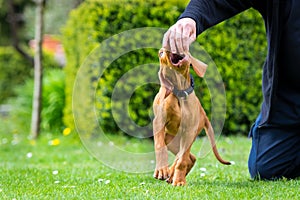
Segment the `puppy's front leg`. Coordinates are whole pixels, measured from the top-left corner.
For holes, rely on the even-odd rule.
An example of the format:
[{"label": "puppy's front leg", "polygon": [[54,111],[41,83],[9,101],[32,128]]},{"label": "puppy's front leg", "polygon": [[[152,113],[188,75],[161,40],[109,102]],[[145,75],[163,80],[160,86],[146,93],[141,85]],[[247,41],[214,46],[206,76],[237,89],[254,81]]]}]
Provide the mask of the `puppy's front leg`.
[{"label": "puppy's front leg", "polygon": [[168,153],[167,146],[166,146],[164,138],[165,138],[165,134],[164,127],[163,129],[154,134],[154,142],[156,158],[156,167],[154,173],[154,178],[162,180],[166,180],[169,176],[168,159]]}]

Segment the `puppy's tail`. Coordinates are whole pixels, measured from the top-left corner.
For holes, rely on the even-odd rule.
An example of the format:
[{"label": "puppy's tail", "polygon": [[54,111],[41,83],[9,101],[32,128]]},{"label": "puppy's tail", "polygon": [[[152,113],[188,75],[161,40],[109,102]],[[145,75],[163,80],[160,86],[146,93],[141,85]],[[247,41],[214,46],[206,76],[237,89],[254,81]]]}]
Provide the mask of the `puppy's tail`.
[{"label": "puppy's tail", "polygon": [[227,165],[231,165],[231,162],[223,160],[219,154],[219,153],[216,146],[214,135],[214,131],[208,118],[207,117],[206,115],[205,118],[205,124],[204,128],[207,135],[210,141],[212,148],[214,154],[218,161],[223,164]]}]

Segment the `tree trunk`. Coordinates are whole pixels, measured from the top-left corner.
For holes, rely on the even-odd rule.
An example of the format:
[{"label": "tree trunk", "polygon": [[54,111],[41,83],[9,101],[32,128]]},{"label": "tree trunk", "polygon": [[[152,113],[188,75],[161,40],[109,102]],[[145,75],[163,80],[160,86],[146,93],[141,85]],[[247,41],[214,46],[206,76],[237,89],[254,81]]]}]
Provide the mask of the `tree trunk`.
[{"label": "tree trunk", "polygon": [[45,0],[35,0],[36,4],[36,12],[35,33],[35,38],[36,46],[35,44],[34,66],[34,81],[33,102],[32,110],[31,131],[31,135],[33,139],[37,139],[40,133],[41,116],[42,102],[42,82],[43,74],[42,57],[43,25],[43,17],[45,4]]}]

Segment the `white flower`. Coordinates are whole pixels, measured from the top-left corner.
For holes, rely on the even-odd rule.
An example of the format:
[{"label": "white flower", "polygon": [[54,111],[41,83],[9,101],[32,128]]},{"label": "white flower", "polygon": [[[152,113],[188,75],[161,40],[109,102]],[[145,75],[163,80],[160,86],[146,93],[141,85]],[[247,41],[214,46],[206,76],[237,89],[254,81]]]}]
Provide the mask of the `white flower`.
[{"label": "white flower", "polygon": [[200,171],[206,172],[207,171],[206,168],[202,168],[204,167],[200,168]]},{"label": "white flower", "polygon": [[64,188],[75,188],[77,187],[72,185],[72,186],[65,185],[67,186],[61,186]]},{"label": "white flower", "polygon": [[98,182],[100,183],[104,181],[105,180],[101,178],[97,180],[99,181]]},{"label": "white flower", "polygon": [[2,144],[7,144],[8,143],[8,139],[7,138],[3,138],[2,140]]},{"label": "white flower", "polygon": [[97,141],[97,146],[101,147],[103,144],[100,140],[98,143]]},{"label": "white flower", "polygon": [[54,170],[52,173],[53,175],[57,175],[58,174],[58,170]]},{"label": "white flower", "polygon": [[28,152],[26,155],[27,158],[31,158],[33,154],[31,153],[33,152]]},{"label": "white flower", "polygon": [[114,144],[111,140],[108,144],[110,145],[108,146],[114,146]]}]

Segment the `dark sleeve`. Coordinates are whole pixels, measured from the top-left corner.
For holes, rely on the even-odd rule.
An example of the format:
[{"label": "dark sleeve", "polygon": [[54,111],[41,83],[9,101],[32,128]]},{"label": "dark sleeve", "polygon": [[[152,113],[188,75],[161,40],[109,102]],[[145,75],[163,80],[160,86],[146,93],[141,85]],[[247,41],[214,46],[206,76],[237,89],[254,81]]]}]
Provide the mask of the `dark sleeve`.
[{"label": "dark sleeve", "polygon": [[179,19],[188,17],[194,19],[197,25],[197,35],[198,35],[208,28],[221,22],[251,7],[252,5],[251,0],[191,0],[184,11],[179,18]]}]

